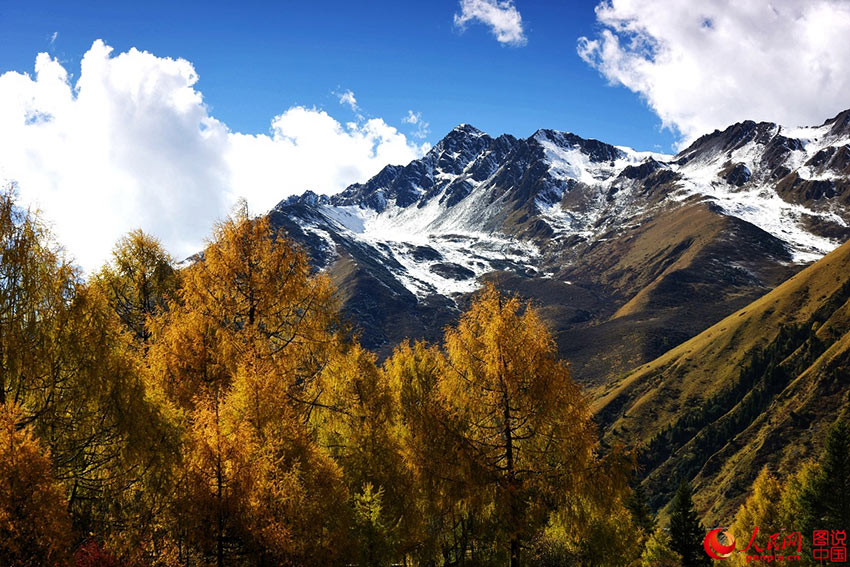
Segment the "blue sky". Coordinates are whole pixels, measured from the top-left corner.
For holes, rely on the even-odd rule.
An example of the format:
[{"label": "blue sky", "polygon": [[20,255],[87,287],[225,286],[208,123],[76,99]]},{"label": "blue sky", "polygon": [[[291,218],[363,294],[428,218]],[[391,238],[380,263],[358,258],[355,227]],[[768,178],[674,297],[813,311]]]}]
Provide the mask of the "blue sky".
[{"label": "blue sky", "polygon": [[0,9],[0,71],[32,71],[36,52],[47,51],[62,61],[71,73],[79,73],[79,61],[95,39],[102,39],[120,53],[134,46],[162,57],[182,57],[192,62],[201,79],[196,83],[213,115],[235,130],[253,133],[268,132],[271,118],[294,105],[323,107],[342,121],[353,117],[351,110],[340,108],[333,92],[353,91],[364,115],[380,117],[403,130],[413,130],[400,121],[412,109],[431,125],[427,140],[433,143],[458,123],[467,122],[493,134],[506,132],[525,137],[538,128],[560,129],[640,149],[669,150],[676,138],[636,94],[622,87],[614,87],[576,54],[576,41],[597,31],[593,1],[518,3],[527,42],[523,47],[502,46],[483,23],[470,23],[463,32],[453,24],[453,16],[460,11],[457,1],[438,0],[426,2],[206,2],[201,4],[160,2],[20,3],[5,3]]},{"label": "blue sky", "polygon": [[457,123],[470,123],[493,135],[507,132],[524,138],[540,127],[569,131],[618,145],[672,153],[698,136],[746,119],[774,121],[789,126],[819,124],[850,106],[850,4],[845,0],[587,0],[565,1],[499,0],[254,2],[46,2],[0,1],[0,185],[16,184],[22,204],[38,206],[66,248],[87,270],[99,266],[119,236],[137,227],[159,236],[177,258],[196,251],[215,223],[242,197],[259,214],[288,196],[310,190],[328,195],[369,178],[388,164],[405,164],[422,155]]}]

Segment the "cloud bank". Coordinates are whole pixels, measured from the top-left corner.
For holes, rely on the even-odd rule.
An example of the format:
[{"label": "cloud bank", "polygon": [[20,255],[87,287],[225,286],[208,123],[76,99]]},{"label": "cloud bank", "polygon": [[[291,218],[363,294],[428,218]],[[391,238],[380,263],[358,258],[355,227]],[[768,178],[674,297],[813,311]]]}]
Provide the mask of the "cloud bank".
[{"label": "cloud bank", "polygon": [[454,15],[454,24],[463,31],[469,22],[477,21],[490,27],[498,42],[506,45],[521,46],[526,44],[527,40],[523,27],[521,15],[514,5],[513,0],[460,0],[461,13]]},{"label": "cloud bank", "polygon": [[181,257],[196,251],[216,220],[222,218],[239,197],[245,197],[254,211],[268,210],[284,197],[309,189],[319,193],[333,193],[354,182],[365,180],[389,163],[403,164],[425,153],[428,144],[417,145],[380,118],[342,124],[323,110],[296,106],[273,118],[268,135],[235,133],[209,113],[201,93],[194,88],[199,78],[190,61],[160,57],[134,49],[116,55],[101,41],[96,41],[82,59],[79,78],[73,85],[63,64],[43,52],[37,56],[34,75],[9,72],[0,75],[0,180],[16,181],[23,203],[40,207],[60,240],[83,267],[91,270],[103,263],[117,238],[137,226],[160,237],[174,256]]},{"label": "cloud bank", "polygon": [[642,96],[661,119],[664,126],[678,131],[684,143],[699,135],[744,119],[775,121],[792,126],[817,124],[850,106],[850,7],[846,0],[712,0],[697,3],[662,0],[609,0],[596,6],[596,16],[603,29],[595,38],[579,38],[578,53],[587,62],[596,68],[614,85],[622,85]]}]

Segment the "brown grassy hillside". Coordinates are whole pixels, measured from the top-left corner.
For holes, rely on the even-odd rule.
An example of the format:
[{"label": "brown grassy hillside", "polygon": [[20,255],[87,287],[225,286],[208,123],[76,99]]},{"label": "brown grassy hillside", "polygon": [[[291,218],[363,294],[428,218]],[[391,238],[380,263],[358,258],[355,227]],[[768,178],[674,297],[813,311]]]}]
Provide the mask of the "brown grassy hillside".
[{"label": "brown grassy hillside", "polygon": [[664,504],[680,478],[693,480],[697,494],[696,501],[711,522],[728,520],[762,466],[769,465],[781,473],[791,470],[814,452],[826,428],[850,402],[850,242],[755,301],[653,361],[642,366],[599,392],[594,407],[608,442],[643,443],[644,482],[658,507]]}]

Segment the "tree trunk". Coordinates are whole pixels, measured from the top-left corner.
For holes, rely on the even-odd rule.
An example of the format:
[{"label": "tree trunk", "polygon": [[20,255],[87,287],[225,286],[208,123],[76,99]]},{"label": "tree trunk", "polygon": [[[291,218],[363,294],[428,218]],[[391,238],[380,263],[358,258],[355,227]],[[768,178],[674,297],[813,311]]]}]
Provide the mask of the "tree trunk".
[{"label": "tree trunk", "polygon": [[0,333],[0,404],[5,404],[6,399],[5,388],[5,369],[4,352],[2,346],[3,344],[2,339],[3,341],[2,333]]},{"label": "tree trunk", "polygon": [[224,554],[223,543],[224,537],[223,532],[224,528],[223,491],[223,477],[221,451],[221,435],[219,417],[218,399],[216,397],[216,407],[215,411],[217,434],[218,438],[216,475],[217,489],[217,502],[218,506],[217,523],[217,567],[223,567],[224,563]]},{"label": "tree trunk", "polygon": [[[510,550],[510,567],[520,567],[520,544],[518,530],[520,520],[517,502],[518,490],[514,459],[513,433],[509,391],[507,383],[507,370],[500,344],[499,349],[499,360],[501,377],[504,429],[504,434],[508,496],[508,528],[510,532],[509,546]],[[499,300],[500,311],[502,307],[500,295]]]},{"label": "tree trunk", "polygon": [[508,490],[509,506],[508,528],[511,534],[510,539],[510,567],[519,567],[520,563],[520,543],[517,531],[519,524],[519,513],[517,505],[517,482],[514,464],[514,451],[511,425],[510,402],[506,390],[503,396],[504,409],[503,407],[505,426],[506,469]]}]

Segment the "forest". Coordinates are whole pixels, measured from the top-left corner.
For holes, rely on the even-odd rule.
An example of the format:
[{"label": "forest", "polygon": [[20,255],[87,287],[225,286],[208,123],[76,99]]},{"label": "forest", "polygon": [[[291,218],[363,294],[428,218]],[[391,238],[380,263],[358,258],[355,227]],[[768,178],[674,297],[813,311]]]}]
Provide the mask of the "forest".
[{"label": "forest", "polygon": [[[403,342],[384,362],[358,344],[357,330],[343,316],[331,280],[312,270],[305,252],[242,205],[217,225],[198,260],[180,269],[155,237],[136,230],[116,243],[111,260],[96,273],[84,275],[65,254],[37,213],[20,207],[11,188],[0,197],[0,565],[82,567],[344,565],[371,566],[684,566],[709,564],[702,545],[706,530],[696,513],[686,470],[667,513],[659,514],[640,485],[640,461],[677,443],[685,421],[660,435],[643,458],[640,448],[602,447],[585,392],[570,378],[569,365],[558,357],[554,339],[531,304],[486,283],[438,344]],[[850,526],[850,430],[844,417],[830,430],[821,459],[805,463],[797,475],[783,480],[764,470],[730,528],[740,546],[749,541],[754,525],[764,534]],[[739,390],[723,395],[740,399],[752,388],[769,388],[774,379],[770,351],[743,371]],[[804,341],[788,330],[778,353]],[[755,402],[746,408],[747,418],[761,406]],[[709,407],[698,418],[717,419]]]}]

